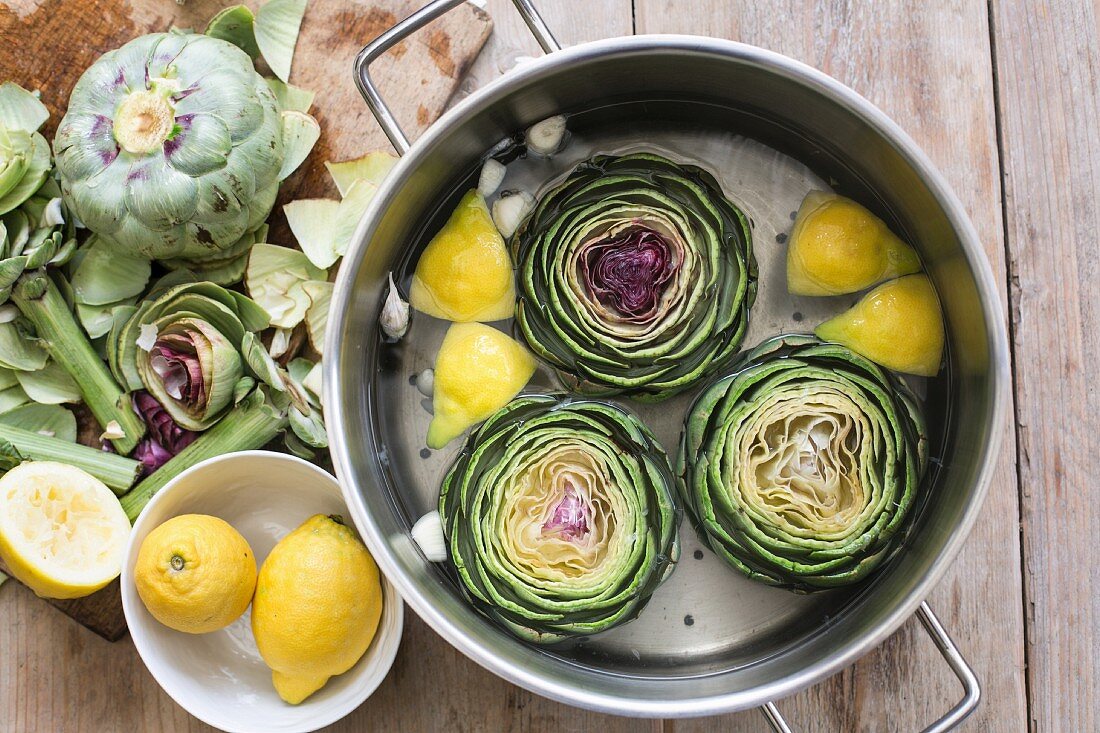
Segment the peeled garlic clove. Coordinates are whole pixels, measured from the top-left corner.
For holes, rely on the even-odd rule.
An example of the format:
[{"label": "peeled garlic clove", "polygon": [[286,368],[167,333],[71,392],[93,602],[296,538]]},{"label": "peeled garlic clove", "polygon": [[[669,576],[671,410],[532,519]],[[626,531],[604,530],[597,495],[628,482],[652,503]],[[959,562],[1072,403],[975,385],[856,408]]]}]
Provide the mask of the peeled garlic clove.
[{"label": "peeled garlic clove", "polygon": [[528,129],[526,133],[526,143],[528,151],[539,155],[550,156],[557,152],[560,148],[566,132],[566,119],[564,115],[557,115],[537,123]]},{"label": "peeled garlic clove", "polygon": [[410,314],[409,304],[402,299],[390,272],[388,277],[389,285],[389,290],[379,318],[380,326],[387,337],[393,340],[398,340],[404,336],[408,329]]},{"label": "peeled garlic clove", "polygon": [[497,191],[503,180],[507,170],[505,166],[495,159],[489,158],[484,164],[479,178],[478,191],[483,197],[487,198]]},{"label": "peeled garlic clove", "polygon": [[415,385],[418,391],[426,397],[431,397],[434,389],[434,370],[429,368],[424,370],[417,375]]},{"label": "peeled garlic clove", "polygon": [[492,217],[501,235],[506,239],[512,236],[533,208],[535,203],[533,196],[525,191],[512,194],[504,195],[494,202],[492,209]]},{"label": "peeled garlic clove", "polygon": [[411,531],[412,537],[427,559],[432,562],[443,562],[447,560],[447,545],[440,515],[438,511],[431,511],[423,516],[416,522]]}]

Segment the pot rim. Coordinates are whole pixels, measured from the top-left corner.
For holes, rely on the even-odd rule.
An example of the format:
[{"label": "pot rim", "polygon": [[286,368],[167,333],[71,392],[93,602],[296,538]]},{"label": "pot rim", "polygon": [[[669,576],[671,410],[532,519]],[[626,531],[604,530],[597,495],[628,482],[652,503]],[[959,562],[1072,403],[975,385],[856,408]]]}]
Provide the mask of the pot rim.
[{"label": "pot rim", "polygon": [[[985,422],[987,433],[975,485],[962,516],[951,531],[924,576],[865,633],[843,643],[841,651],[823,658],[794,674],[751,688],[718,694],[668,700],[610,695],[580,685],[552,681],[506,660],[486,646],[479,636],[466,633],[424,598],[416,584],[405,576],[389,542],[372,520],[353,479],[350,459],[342,439],[346,423],[334,387],[324,388],[325,416],[336,473],[357,527],[386,575],[417,614],[450,644],[484,668],[537,694],[596,711],[635,717],[684,717],[710,715],[751,708],[802,690],[847,667],[886,639],[912,614],[942,576],[966,540],[978,516],[996,468],[1007,410],[1009,369],[1007,333],[997,284],[975,229],[959,199],[925,153],[900,126],[867,99],[829,75],[790,57],[745,43],[701,36],[648,34],[604,39],[576,45],[539,57],[495,79],[448,110],[419,137],[386,178],[359,224],[344,260],[359,263],[366,254],[367,236],[393,197],[419,164],[424,151],[477,110],[500,101],[515,89],[538,83],[542,77],[578,61],[607,55],[636,54],[657,50],[720,56],[739,60],[800,83],[853,113],[895,148],[917,173],[943,209],[958,237],[976,284],[988,330],[987,343],[993,391]],[[334,354],[341,345],[339,335],[345,326],[351,295],[351,268],[342,268],[336,281],[324,354]],[[336,359],[324,358],[324,384],[339,385]]]}]

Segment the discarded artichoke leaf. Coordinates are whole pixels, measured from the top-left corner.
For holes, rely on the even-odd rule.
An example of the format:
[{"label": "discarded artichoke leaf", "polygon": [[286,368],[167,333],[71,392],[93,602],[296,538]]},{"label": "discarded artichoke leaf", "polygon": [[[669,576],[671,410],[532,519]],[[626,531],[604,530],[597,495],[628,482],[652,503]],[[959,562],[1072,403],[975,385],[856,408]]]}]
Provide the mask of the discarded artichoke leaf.
[{"label": "discarded artichoke leaf", "polygon": [[0,120],[0,132],[3,136],[0,140],[0,145],[7,148],[0,157],[10,160],[18,159],[22,163],[16,168],[12,163],[0,164],[0,192],[0,215],[6,214],[22,204],[33,195],[46,180],[52,167],[49,143],[37,132],[27,132],[20,130],[4,130]]},{"label": "discarded artichoke leaf", "polygon": [[345,254],[353,236],[364,213],[377,192],[378,186],[372,182],[364,179],[359,179],[353,183],[340,203],[333,229],[333,249],[340,257]]},{"label": "discarded artichoke leaf", "polygon": [[270,318],[270,324],[282,328],[292,328],[302,321],[312,301],[303,286],[309,281],[324,281],[327,276],[326,271],[313,265],[303,252],[285,247],[262,243],[254,246],[251,252],[245,276],[245,285],[252,300],[267,312]]},{"label": "discarded artichoke leaf", "polygon": [[16,376],[17,371],[4,368],[0,368],[0,391],[5,390],[18,385],[19,382]]},{"label": "discarded artichoke leaf", "polygon": [[304,283],[303,287],[310,299],[311,303],[305,315],[305,320],[307,331],[311,345],[318,353],[323,351],[325,340],[325,334],[334,284],[326,281],[313,281]]},{"label": "discarded artichoke leaf", "polygon": [[0,84],[0,127],[10,130],[21,130],[28,133],[36,132],[49,119],[49,111],[34,93],[28,91],[11,81]]},{"label": "discarded artichoke leaf", "polygon": [[272,77],[264,77],[266,82],[276,98],[280,111],[296,111],[304,113],[308,113],[312,105],[315,95],[313,91],[308,90],[288,84],[279,79]]},{"label": "discarded artichoke leaf", "polygon": [[320,136],[320,127],[316,119],[306,113],[293,110],[288,110],[281,113],[283,126],[284,156],[283,163],[278,175],[278,180],[282,181],[289,177],[302,164],[313,148]]},{"label": "discarded artichoke leaf", "polygon": [[69,442],[77,442],[77,422],[72,412],[59,405],[30,403],[0,413],[0,423],[8,426],[30,431]]},{"label": "discarded artichoke leaf", "polygon": [[255,40],[262,55],[274,74],[282,81],[288,82],[291,71],[293,56],[306,6],[306,0],[267,0],[256,12],[254,26]]},{"label": "discarded artichoke leaf", "polygon": [[284,432],[283,438],[285,447],[287,448],[288,452],[297,457],[306,460],[313,460],[317,453],[308,446],[291,430]]},{"label": "discarded artichoke leaf", "polygon": [[288,224],[300,248],[314,265],[321,268],[329,268],[339,257],[334,247],[335,226],[341,202],[333,199],[302,199],[286,203],[283,208]]},{"label": "discarded artichoke leaf", "polygon": [[304,380],[314,366],[314,362],[307,358],[303,357],[296,357],[289,362],[286,368],[289,375],[297,384],[302,385]]},{"label": "discarded artichoke leaf", "polygon": [[268,352],[272,358],[277,359],[283,356],[289,348],[291,335],[294,329],[276,328],[273,333]]},{"label": "discarded artichoke leaf", "polygon": [[323,399],[323,395],[322,391],[323,385],[323,371],[322,362],[318,362],[312,366],[309,372],[301,381],[302,386],[315,397],[319,401]]},{"label": "discarded artichoke leaf", "polygon": [[6,412],[31,402],[30,397],[25,393],[21,387],[17,385],[0,390],[0,413]]},{"label": "discarded artichoke leaf", "polygon": [[255,16],[247,6],[237,5],[225,8],[216,14],[209,22],[204,32],[206,35],[226,41],[240,48],[254,60],[258,58],[260,54],[254,31]]},{"label": "discarded artichoke leaf", "polygon": [[38,341],[27,337],[26,329],[21,320],[0,324],[0,367],[22,371],[34,371],[44,368],[48,359],[48,352]]},{"label": "discarded artichoke leaf", "polygon": [[115,303],[99,306],[86,305],[81,303],[77,303],[75,309],[79,321],[91,339],[97,339],[106,335],[116,323],[120,324],[130,317],[136,309],[135,303],[136,299],[132,298],[120,303]]},{"label": "discarded artichoke leaf", "polygon": [[99,238],[94,238],[91,245],[83,248],[83,257],[73,272],[71,282],[77,304],[100,306],[116,303],[142,294],[151,276],[151,262],[146,258],[116,248]]},{"label": "discarded artichoke leaf", "polygon": [[345,197],[348,191],[357,180],[365,180],[379,186],[398,161],[396,156],[386,151],[374,151],[355,159],[339,162],[326,162],[325,165],[339,191],[341,197]]},{"label": "discarded artichoke leaf", "polygon": [[15,373],[20,385],[26,394],[37,403],[46,404],[79,403],[82,399],[79,387],[69,374],[59,364],[50,361],[43,369],[32,371],[19,371]]},{"label": "discarded artichoke leaf", "polygon": [[295,435],[307,445],[316,448],[326,448],[328,444],[328,436],[319,410],[312,410],[309,415],[305,415],[295,407],[291,407],[288,414],[290,425]]}]

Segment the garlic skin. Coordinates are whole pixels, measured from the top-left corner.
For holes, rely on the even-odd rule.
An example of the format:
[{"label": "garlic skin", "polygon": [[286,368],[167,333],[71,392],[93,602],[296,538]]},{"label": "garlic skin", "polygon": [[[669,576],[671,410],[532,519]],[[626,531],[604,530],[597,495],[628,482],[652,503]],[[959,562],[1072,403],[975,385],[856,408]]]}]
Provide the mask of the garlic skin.
[{"label": "garlic skin", "polygon": [[561,148],[566,132],[566,119],[564,115],[558,115],[538,122],[526,131],[526,143],[528,151],[543,156],[551,156]]},{"label": "garlic skin", "polygon": [[503,195],[492,205],[492,217],[501,235],[506,239],[512,236],[529,213],[533,210],[535,203],[534,197],[525,191],[511,194]]},{"label": "garlic skin", "polygon": [[434,510],[422,516],[414,525],[411,530],[411,536],[427,559],[432,562],[445,562],[448,556],[446,540],[440,515],[438,511]]},{"label": "garlic skin", "polygon": [[408,330],[410,317],[410,305],[403,300],[390,272],[388,277],[389,285],[388,294],[379,317],[379,322],[382,330],[388,338],[395,341],[401,339]]},{"label": "garlic skin", "polygon": [[269,353],[272,358],[278,358],[284,355],[290,347],[290,339],[293,329],[283,328],[276,328],[273,335],[270,348]]},{"label": "garlic skin", "polygon": [[484,164],[479,178],[478,191],[484,198],[487,198],[497,191],[504,179],[507,170],[505,166],[493,158],[488,158]]}]

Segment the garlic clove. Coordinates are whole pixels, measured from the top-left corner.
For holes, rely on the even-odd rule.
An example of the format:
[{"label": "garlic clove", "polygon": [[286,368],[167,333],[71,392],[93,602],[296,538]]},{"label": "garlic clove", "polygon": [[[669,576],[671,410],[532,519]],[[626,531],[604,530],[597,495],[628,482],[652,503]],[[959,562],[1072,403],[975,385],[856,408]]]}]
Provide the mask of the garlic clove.
[{"label": "garlic clove", "polygon": [[434,370],[430,368],[424,370],[417,375],[415,385],[418,391],[425,397],[432,397],[434,389]]},{"label": "garlic clove", "polygon": [[489,158],[484,164],[479,178],[478,189],[482,196],[487,198],[497,191],[503,180],[507,170],[505,166],[495,159]]},{"label": "garlic clove", "polygon": [[401,339],[408,330],[410,315],[410,308],[408,303],[403,300],[390,272],[388,277],[389,285],[389,291],[378,320],[383,331],[388,338],[395,341]]},{"label": "garlic clove", "polygon": [[492,217],[501,235],[506,239],[512,236],[529,213],[533,210],[535,201],[532,195],[526,192],[520,192],[512,194],[502,195],[492,206]]},{"label": "garlic clove", "polygon": [[440,515],[438,511],[431,511],[420,518],[411,529],[411,536],[427,559],[431,562],[445,562],[448,556],[446,540]]},{"label": "garlic clove", "polygon": [[529,128],[526,133],[526,144],[529,152],[545,156],[550,156],[557,152],[562,146],[566,131],[566,119],[564,115],[559,115],[543,120]]}]

